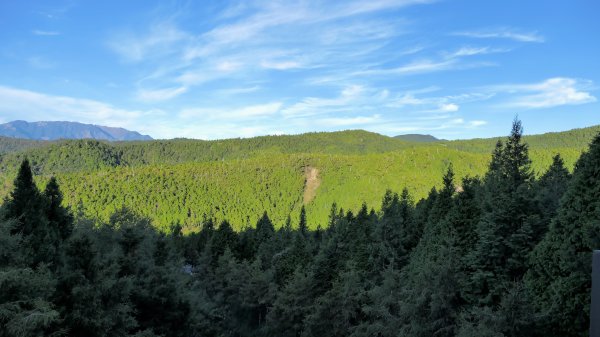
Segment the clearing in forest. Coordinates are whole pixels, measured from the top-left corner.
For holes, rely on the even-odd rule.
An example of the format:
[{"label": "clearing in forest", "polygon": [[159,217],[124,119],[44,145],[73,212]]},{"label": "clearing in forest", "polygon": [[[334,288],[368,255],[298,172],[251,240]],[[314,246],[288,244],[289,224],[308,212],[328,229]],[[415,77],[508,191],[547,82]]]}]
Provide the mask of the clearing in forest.
[{"label": "clearing in forest", "polygon": [[305,176],[304,199],[304,204],[308,204],[315,198],[317,189],[320,185],[321,181],[319,177],[319,171],[317,168],[308,166],[305,170]]}]

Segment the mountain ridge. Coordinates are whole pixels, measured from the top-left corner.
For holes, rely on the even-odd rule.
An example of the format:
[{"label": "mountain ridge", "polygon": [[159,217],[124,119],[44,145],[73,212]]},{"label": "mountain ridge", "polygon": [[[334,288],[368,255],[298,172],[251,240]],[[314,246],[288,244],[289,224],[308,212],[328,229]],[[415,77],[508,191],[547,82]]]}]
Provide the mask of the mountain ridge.
[{"label": "mountain ridge", "polygon": [[[86,205],[86,214],[108,219],[111,213],[124,205],[151,219],[156,227],[166,229],[176,222],[192,231],[206,215],[218,221],[229,220],[237,231],[257,219],[247,219],[246,214],[262,214],[265,210],[278,226],[283,224],[288,216],[297,217],[304,204],[310,224],[326,226],[332,203],[344,205],[347,210],[358,211],[363,201],[376,208],[387,188],[397,192],[407,188],[416,201],[427,196],[432,186],[440,187],[442,173],[452,162],[457,178],[481,176],[485,171],[496,143],[499,138],[429,142],[412,142],[360,130],[217,140],[202,140],[184,139],[141,141],[68,140],[50,141],[22,141],[12,138],[0,138],[0,149],[5,148],[5,153],[0,153],[0,197],[6,197],[22,159],[28,158],[36,178],[43,180],[55,175],[63,190],[66,205],[75,209],[81,199]],[[576,160],[600,131],[600,125],[568,131],[524,136],[523,140],[528,144],[534,172],[539,175],[546,171],[556,154],[561,155],[567,168],[572,169]],[[313,189],[307,171],[315,169]]]},{"label": "mountain ridge", "polygon": [[0,136],[15,138],[34,140],[84,139],[93,139],[113,141],[152,140],[152,137],[122,128],[66,121],[47,121],[29,122],[22,120],[16,120],[4,124],[0,124]]},{"label": "mountain ridge", "polygon": [[392,137],[394,138],[403,140],[407,141],[418,142],[435,142],[444,141],[443,139],[439,139],[429,134],[402,134],[404,135],[399,135]]}]

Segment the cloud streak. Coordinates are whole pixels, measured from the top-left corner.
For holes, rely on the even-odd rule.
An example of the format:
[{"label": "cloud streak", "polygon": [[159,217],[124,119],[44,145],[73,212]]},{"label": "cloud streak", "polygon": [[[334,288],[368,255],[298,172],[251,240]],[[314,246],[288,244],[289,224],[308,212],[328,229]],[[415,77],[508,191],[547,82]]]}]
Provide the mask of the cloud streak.
[{"label": "cloud streak", "polygon": [[35,29],[37,30],[33,30],[32,33],[33,35],[42,36],[57,36],[61,34],[60,32],[56,31],[51,31],[41,30]]},{"label": "cloud streak", "polygon": [[141,118],[156,113],[150,111],[128,110],[115,107],[109,104],[93,100],[76,98],[64,96],[51,95],[4,86],[0,86],[0,114],[7,119],[21,119],[26,115],[28,120],[35,121],[45,121],[49,120],[64,121],[77,121],[85,123],[100,124],[109,126],[134,128],[137,124],[136,122]]},{"label": "cloud streak", "polygon": [[452,35],[480,39],[507,39],[516,41],[520,42],[541,43],[545,42],[545,38],[536,31],[528,32],[520,31],[513,28],[502,27],[504,28],[489,29],[485,29],[469,31],[461,31],[452,33]]},{"label": "cloud streak", "polygon": [[495,90],[502,91],[512,96],[506,104],[507,106],[534,109],[549,108],[567,105],[580,105],[598,101],[589,91],[592,87],[591,81],[583,81],[570,78],[556,77],[538,83],[528,84],[520,84],[496,86],[491,89]]}]

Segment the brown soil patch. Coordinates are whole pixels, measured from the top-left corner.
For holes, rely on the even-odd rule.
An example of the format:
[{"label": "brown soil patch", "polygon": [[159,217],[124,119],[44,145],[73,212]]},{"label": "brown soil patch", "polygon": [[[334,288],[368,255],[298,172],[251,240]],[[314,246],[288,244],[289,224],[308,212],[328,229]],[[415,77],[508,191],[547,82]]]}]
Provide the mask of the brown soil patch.
[{"label": "brown soil patch", "polygon": [[305,178],[304,197],[304,201],[303,199],[304,204],[308,204],[315,198],[317,190],[321,183],[321,179],[319,177],[319,170],[316,168],[308,166],[305,170]]}]

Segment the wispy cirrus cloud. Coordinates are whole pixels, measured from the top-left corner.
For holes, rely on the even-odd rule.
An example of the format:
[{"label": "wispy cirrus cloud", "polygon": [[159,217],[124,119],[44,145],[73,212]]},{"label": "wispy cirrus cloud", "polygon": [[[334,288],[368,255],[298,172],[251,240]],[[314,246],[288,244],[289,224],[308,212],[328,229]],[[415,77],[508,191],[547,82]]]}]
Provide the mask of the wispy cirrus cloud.
[{"label": "wispy cirrus cloud", "polygon": [[490,89],[501,92],[509,95],[504,105],[512,107],[530,108],[531,109],[548,108],[566,105],[578,105],[595,102],[598,99],[589,92],[593,89],[592,81],[580,80],[569,78],[557,77],[545,80],[541,82],[528,84],[514,84],[494,86]]},{"label": "wispy cirrus cloud", "polygon": [[335,117],[317,119],[317,123],[325,125],[336,127],[341,126],[345,127],[354,126],[359,126],[364,127],[371,124],[376,123],[381,121],[381,114],[375,114],[371,116]]},{"label": "wispy cirrus cloud", "polygon": [[[212,82],[234,79],[243,83],[259,76],[269,77],[268,73],[301,70],[327,69],[340,74],[343,67],[364,63],[374,57],[374,52],[388,47],[389,40],[405,33],[408,21],[398,17],[372,19],[370,15],[387,10],[399,10],[405,7],[434,2],[429,0],[380,0],[367,3],[354,0],[342,3],[316,2],[269,2],[255,1],[227,6],[205,30],[199,33],[183,29],[170,18],[163,22],[158,20],[144,32],[123,30],[110,37],[107,45],[125,61],[142,64],[144,71],[155,69],[138,81],[137,98],[155,102],[172,99],[178,96],[153,92],[167,83],[187,88],[204,86]],[[411,54],[422,50],[411,48]],[[152,95],[143,95],[147,90]]]},{"label": "wispy cirrus cloud", "polygon": [[485,47],[462,47],[452,52],[442,52],[442,55],[447,58],[457,58],[469,56],[482,55],[497,53],[509,52],[511,49],[501,48],[492,48],[487,46]]},{"label": "wispy cirrus cloud", "polygon": [[282,102],[272,102],[268,103],[232,108],[228,109],[224,108],[190,108],[184,109],[179,113],[179,117],[187,119],[194,118],[201,118],[204,120],[225,120],[229,121],[233,119],[255,119],[253,118],[272,116],[279,112],[282,106]]},{"label": "wispy cirrus cloud", "polygon": [[529,42],[540,43],[545,42],[545,38],[536,31],[525,32],[514,28],[504,27],[498,28],[488,28],[484,29],[463,31],[459,31],[452,33],[452,35],[459,36],[470,37],[468,38],[487,39],[493,38],[498,39],[508,39],[520,42]]},{"label": "wispy cirrus cloud", "polygon": [[36,30],[32,30],[32,34],[34,35],[41,36],[57,36],[61,34],[61,33],[57,31],[53,31],[34,29]]},{"label": "wispy cirrus cloud", "polygon": [[188,91],[188,88],[184,86],[176,87],[157,89],[141,89],[137,92],[136,99],[146,102],[151,102],[162,101],[170,99],[178,96]]},{"label": "wispy cirrus cloud", "polygon": [[134,128],[141,117],[151,115],[155,115],[158,111],[151,111],[131,110],[119,108],[107,103],[94,100],[45,94],[37,92],[4,86],[0,86],[0,112],[6,119],[21,119],[25,116],[30,120],[37,121],[55,120],[64,121],[71,121],[75,120],[80,122],[87,123]]},{"label": "wispy cirrus cloud", "polygon": [[382,92],[377,93],[371,89],[367,89],[359,85],[353,85],[345,87],[338,96],[325,98],[321,97],[307,97],[283,109],[282,113],[287,116],[298,117],[303,117],[317,115],[324,115],[336,112],[347,112],[359,110],[363,108],[366,101],[370,106],[377,101],[382,102]]},{"label": "wispy cirrus cloud", "polygon": [[135,34],[131,32],[121,32],[111,37],[107,45],[116,53],[121,56],[124,60],[132,62],[140,62],[149,57],[154,58],[171,54],[176,53],[176,49],[171,48],[176,44],[184,40],[189,37],[187,33],[179,29],[173,24],[169,22],[165,22],[158,24],[151,25],[147,34]]}]

